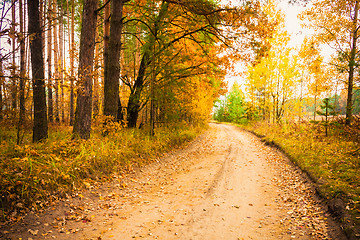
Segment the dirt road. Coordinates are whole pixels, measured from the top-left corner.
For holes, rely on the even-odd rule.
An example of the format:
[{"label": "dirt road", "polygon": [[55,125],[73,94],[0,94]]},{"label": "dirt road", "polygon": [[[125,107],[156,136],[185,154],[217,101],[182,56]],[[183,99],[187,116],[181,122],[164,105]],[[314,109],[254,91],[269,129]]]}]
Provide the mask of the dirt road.
[{"label": "dirt road", "polygon": [[100,186],[90,186],[87,192],[61,202],[39,215],[34,214],[27,216],[24,226],[12,226],[4,236],[14,239],[55,239],[190,239],[227,239],[346,239],[325,211],[316,196],[310,182],[277,151],[266,146],[251,134],[230,125],[211,124],[209,131],[184,149],[170,154],[157,162],[142,169],[135,174],[124,177],[118,177],[114,183]]}]

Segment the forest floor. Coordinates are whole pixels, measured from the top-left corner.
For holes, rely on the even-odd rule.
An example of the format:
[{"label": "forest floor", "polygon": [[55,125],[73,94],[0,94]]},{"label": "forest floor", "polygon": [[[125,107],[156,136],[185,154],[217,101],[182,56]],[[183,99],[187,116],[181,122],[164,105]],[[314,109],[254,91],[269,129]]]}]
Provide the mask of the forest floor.
[{"label": "forest floor", "polygon": [[170,153],[158,161],[125,176],[119,176],[112,182],[94,186],[90,185],[86,191],[67,198],[56,203],[41,213],[29,213],[22,222],[0,229],[0,239],[175,239],[326,239],[346,239],[341,230],[328,213],[324,204],[316,195],[313,184],[305,175],[277,150],[265,145],[255,136],[232,125],[211,124],[208,131],[183,149]]}]

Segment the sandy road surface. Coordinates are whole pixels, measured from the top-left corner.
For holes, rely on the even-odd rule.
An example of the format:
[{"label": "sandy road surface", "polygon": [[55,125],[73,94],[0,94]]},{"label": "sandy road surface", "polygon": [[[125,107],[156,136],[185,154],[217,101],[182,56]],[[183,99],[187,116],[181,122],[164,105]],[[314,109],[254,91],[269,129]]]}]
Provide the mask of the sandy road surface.
[{"label": "sandy road surface", "polygon": [[159,161],[144,168],[134,175],[123,178],[119,177],[114,183],[99,187],[91,187],[88,192],[62,202],[40,215],[29,216],[25,226],[13,226],[7,235],[13,239],[23,238],[42,239],[192,239],[230,239],[345,239],[341,232],[324,210],[324,208],[317,199],[309,181],[278,152],[266,146],[251,134],[229,125],[211,124],[209,131],[186,148],[169,155]]}]

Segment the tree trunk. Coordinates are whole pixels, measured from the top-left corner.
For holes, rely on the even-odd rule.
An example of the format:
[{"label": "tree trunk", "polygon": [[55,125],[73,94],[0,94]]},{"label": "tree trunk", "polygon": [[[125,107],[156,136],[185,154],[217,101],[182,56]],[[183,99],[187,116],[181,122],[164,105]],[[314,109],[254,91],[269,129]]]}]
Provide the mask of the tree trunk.
[{"label": "tree trunk", "polygon": [[143,55],[139,69],[138,75],[135,82],[133,89],[131,91],[128,102],[127,115],[128,127],[131,128],[135,128],[137,123],[138,116],[140,109],[141,105],[140,100],[141,95],[144,84],[145,72],[150,63],[149,57],[149,53],[147,50]]},{"label": "tree trunk", "polygon": [[313,120],[316,121],[316,115],[317,101],[317,95],[315,95],[314,98],[314,109]]},{"label": "tree trunk", "polygon": [[[93,85],[94,83],[93,90],[93,116],[96,117],[98,116],[100,111],[99,107],[100,91],[100,83],[99,79],[101,75],[100,73],[101,63],[99,56],[100,55],[100,51],[99,44],[96,44],[95,49],[95,63],[94,76]],[[100,42],[101,41],[100,39],[99,30],[100,26],[98,26],[96,30],[96,42]]]},{"label": "tree trunk", "polygon": [[61,118],[60,116],[61,122],[65,122],[64,100],[64,26],[62,17],[63,15],[63,11],[61,6],[59,24],[59,61],[60,81],[60,92],[59,111],[59,115],[61,112]]},{"label": "tree trunk", "polygon": [[[107,65],[108,61],[107,62],[108,54],[109,43],[110,33],[110,19],[111,7],[109,2],[108,2],[105,7],[104,10],[104,23],[103,27],[104,31],[103,52],[103,67],[104,69],[108,69]],[[103,80],[103,84],[105,81],[105,73],[104,71]],[[103,105],[105,105],[104,102]],[[105,90],[105,87],[104,88]]]},{"label": "tree trunk", "polygon": [[52,3],[50,0],[48,3],[48,12],[47,16],[48,20],[47,43],[47,52],[48,50],[47,62],[48,68],[47,66],[48,74],[48,118],[49,122],[53,122],[54,118],[53,105],[53,92],[52,71],[52,23],[53,25],[52,16],[53,18],[52,9]]},{"label": "tree trunk", "polygon": [[104,68],[106,68],[105,66],[107,63],[107,61],[105,59],[107,58],[107,54],[109,45],[110,31],[110,12],[111,10],[109,2],[105,7],[104,11]]},{"label": "tree trunk", "polygon": [[[3,120],[3,95],[2,91],[4,80],[3,73],[3,69],[2,56],[1,52],[0,53],[0,120]],[[0,51],[1,51],[1,42],[0,44]]]},{"label": "tree trunk", "polygon": [[150,55],[152,52],[153,45],[155,44],[155,37],[159,31],[160,23],[164,17],[168,9],[168,3],[164,1],[161,6],[160,10],[155,20],[154,24],[154,28],[150,36],[150,42],[148,46],[144,51],[136,80],[130,94],[128,104],[127,111],[127,115],[128,127],[132,128],[136,127],[138,116],[141,106],[140,98],[144,85],[144,81],[146,70],[151,62]]},{"label": "tree trunk", "polygon": [[55,95],[54,114],[55,120],[56,122],[60,122],[59,110],[59,80],[60,76],[59,69],[59,56],[58,35],[58,28],[59,22],[57,19],[57,5],[56,0],[53,0],[53,8],[52,6],[53,14],[53,31],[54,61],[54,85]]},{"label": "tree trunk", "polygon": [[121,38],[122,26],[123,4],[123,0],[112,0],[111,3],[110,33],[109,45],[105,52],[104,79],[104,115],[108,116],[112,116],[114,120],[119,120],[118,111],[118,107],[120,102],[119,97],[119,89],[120,67],[120,62]]},{"label": "tree trunk", "polygon": [[47,116],[46,99],[44,79],[44,66],[43,55],[42,48],[43,50],[42,30],[40,25],[39,6],[39,0],[32,0],[27,2],[28,8],[28,30],[29,34],[34,36],[30,43],[31,59],[32,67],[33,89],[34,116],[33,135],[33,141],[35,142],[39,141],[48,137],[48,129]]},{"label": "tree trunk", "polygon": [[352,46],[350,54],[349,69],[348,86],[348,90],[346,110],[346,118],[345,125],[350,125],[352,120],[352,114],[353,104],[352,100],[353,96],[353,85],[356,60],[357,49],[358,29],[357,23],[358,21],[359,1],[357,0],[355,4],[354,14],[353,25],[352,42]]},{"label": "tree trunk", "polygon": [[75,32],[74,27],[74,21],[75,4],[74,0],[71,1],[72,6],[71,15],[71,39],[70,58],[70,103],[70,125],[73,126],[74,122],[74,78],[75,80],[74,73],[74,49],[75,51],[74,42],[74,36]]},{"label": "tree trunk", "polygon": [[[44,29],[45,24],[44,11],[44,0],[40,0],[39,2],[40,6],[40,10],[39,14],[40,18],[40,24],[41,28]],[[45,31],[43,30],[42,33],[43,45],[44,47],[42,51],[43,51],[43,56],[45,56]]]},{"label": "tree trunk", "polygon": [[98,3],[98,0],[85,0],[83,8],[82,23],[80,42],[79,67],[78,78],[77,104],[76,106],[75,119],[73,131],[73,138],[90,139],[91,125],[92,101],[92,73],[94,62],[94,55],[96,31],[97,16],[96,11]]},{"label": "tree trunk", "polygon": [[13,78],[12,77],[11,97],[11,107],[14,112],[14,114],[17,108],[17,87],[16,68],[16,33],[15,35],[16,29],[16,0],[12,0],[12,9],[11,7],[12,13],[12,23],[11,28],[12,34],[11,39],[12,37],[12,69],[11,74]]},{"label": "tree trunk", "polygon": [[19,118],[17,136],[17,144],[20,144],[20,137],[21,131],[24,127],[25,119],[25,77],[26,73],[25,52],[25,47],[24,26],[24,22],[23,5],[23,1],[19,0],[19,7],[20,29],[20,76],[19,89],[20,93],[19,98],[19,105],[20,109],[19,114]]}]

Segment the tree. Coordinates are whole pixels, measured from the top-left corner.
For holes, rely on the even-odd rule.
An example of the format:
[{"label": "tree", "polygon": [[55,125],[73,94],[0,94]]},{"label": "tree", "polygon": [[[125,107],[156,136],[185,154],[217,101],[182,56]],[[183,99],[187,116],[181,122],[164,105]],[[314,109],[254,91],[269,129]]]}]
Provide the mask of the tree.
[{"label": "tree", "polygon": [[239,85],[235,82],[230,92],[226,96],[224,100],[216,103],[215,108],[214,119],[218,121],[222,121],[240,123],[245,120],[253,120],[256,114],[253,108],[252,110],[252,105],[245,101],[245,95],[242,91]]},{"label": "tree", "polygon": [[59,107],[59,114],[61,117],[59,115],[59,120],[62,122],[65,122],[65,117],[64,96],[64,74],[65,70],[64,59],[64,28],[63,17],[64,13],[63,12],[63,8],[62,3],[59,7],[59,17],[58,15],[59,21],[59,56],[59,62],[60,86]]},{"label": "tree", "polygon": [[298,75],[297,62],[298,60],[291,48],[287,47],[289,39],[289,34],[279,26],[279,27],[270,40],[272,47],[268,52],[266,56],[261,59],[256,65],[250,66],[247,81],[248,94],[250,95],[252,105],[258,109],[262,114],[263,119],[267,119],[268,121],[279,122],[287,113],[289,101],[294,98],[298,81],[299,81]]},{"label": "tree", "polygon": [[310,38],[305,38],[299,51],[299,55],[301,60],[299,65],[302,71],[302,77],[306,79],[305,85],[306,85],[308,90],[308,94],[314,97],[314,101],[313,120],[316,120],[316,117],[318,105],[318,100],[320,96],[331,88],[331,76],[335,74],[330,72],[331,68],[332,69],[331,65],[326,65],[321,55],[321,51],[320,46],[316,39]]},{"label": "tree", "polygon": [[112,0],[111,3],[110,31],[109,40],[109,44],[104,53],[104,107],[104,115],[113,117],[114,120],[122,120],[120,115],[118,117],[118,109],[121,108],[121,103],[119,97],[120,66],[120,61],[121,39],[123,23],[123,4],[129,0]]},{"label": "tree", "polygon": [[40,24],[39,7],[39,0],[34,0],[30,1],[27,1],[28,9],[28,32],[31,37],[30,42],[31,60],[32,70],[33,92],[34,113],[33,136],[33,141],[35,142],[39,141],[48,137],[47,109],[46,102],[45,86],[44,73],[43,48],[42,29]]},{"label": "tree", "polygon": [[11,37],[12,41],[12,60],[11,73],[13,78],[12,79],[11,93],[12,101],[11,106],[13,111],[16,112],[17,108],[17,95],[18,89],[17,85],[16,70],[17,68],[16,63],[16,50],[17,46],[16,41],[16,25],[17,27],[16,18],[16,0],[12,0],[11,3],[12,5],[11,10],[12,14],[12,19],[10,32],[12,32],[8,35]]},{"label": "tree", "polygon": [[156,41],[154,36],[158,35],[159,28],[168,10],[169,3],[163,1],[161,5],[157,15],[155,18],[152,29],[150,29],[147,37],[148,41],[144,48],[143,53],[140,64],[137,77],[133,85],[129,85],[131,92],[129,98],[127,109],[127,116],[128,126],[132,128],[136,126],[139,112],[141,108],[141,95],[145,86],[144,81],[145,81],[146,73],[147,68],[151,65],[151,55],[153,47]]},{"label": "tree", "polygon": [[70,121],[70,125],[73,126],[74,120],[74,98],[75,100],[74,93],[74,78],[75,80],[74,73],[74,59],[75,43],[74,39],[75,33],[75,1],[71,0],[71,30],[70,45],[69,50],[70,54],[70,108],[69,112]]},{"label": "tree", "polygon": [[322,102],[323,102],[323,105],[320,105],[320,108],[324,111],[317,111],[318,114],[324,116],[325,116],[325,134],[327,137],[328,133],[328,124],[329,126],[328,116],[333,115],[335,114],[334,110],[334,106],[330,104],[330,98],[324,98]]},{"label": "tree", "polygon": [[226,98],[226,102],[227,106],[229,121],[237,123],[240,123],[243,118],[244,118],[245,110],[245,103],[244,99],[245,97],[239,85],[235,82],[233,86],[232,85],[232,89],[229,93]]},{"label": "tree", "polygon": [[53,122],[54,118],[53,103],[53,92],[52,71],[52,28],[53,20],[52,22],[53,15],[52,10],[53,12],[52,5],[52,1],[50,0],[48,3],[47,19],[48,23],[47,36],[47,48],[48,52],[47,56],[48,86],[48,118],[49,122]]},{"label": "tree", "polygon": [[20,109],[19,114],[19,118],[17,136],[17,144],[21,143],[20,142],[20,134],[21,130],[24,126],[25,120],[25,79],[26,75],[25,48],[25,39],[24,22],[23,5],[23,1],[19,0],[19,8],[20,28],[20,32],[19,36],[20,44],[20,70],[19,91],[20,91],[19,98],[19,105]]},{"label": "tree", "polygon": [[4,76],[3,71],[3,57],[1,53],[1,42],[0,44],[0,120],[3,120],[3,94],[2,92],[4,79],[3,74]]},{"label": "tree", "polygon": [[[213,1],[208,0],[204,1],[177,1],[167,0],[150,4],[150,1],[143,1],[142,5],[137,6],[135,12],[146,12],[143,16],[130,19],[125,23],[134,23],[139,22],[141,29],[140,36],[145,36],[145,39],[141,38],[142,47],[140,60],[138,66],[137,74],[131,77],[129,75],[123,76],[124,83],[130,88],[130,93],[127,108],[127,118],[129,127],[136,127],[139,114],[148,101],[151,102],[157,98],[156,91],[157,83],[160,79],[164,79],[163,74],[167,76],[166,80],[172,80],[176,79],[172,75],[177,76],[182,67],[184,72],[190,69],[197,75],[204,70],[203,66],[208,65],[203,62],[191,66],[179,64],[175,65],[179,58],[184,58],[189,57],[186,52],[187,48],[184,42],[188,43],[193,42],[198,48],[197,55],[207,54],[206,49],[211,44],[218,43],[217,48],[223,50],[236,41],[234,40],[249,30],[252,23],[259,26],[259,18],[258,6],[249,2],[242,7],[229,9],[230,8],[223,8]],[[231,64],[230,56],[227,60],[223,59],[222,66],[228,68]],[[240,55],[233,46],[232,52],[232,56]],[[237,31],[229,31],[233,34],[225,34],[224,29],[231,29]],[[242,48],[250,48],[250,44],[246,43]],[[172,72],[171,67],[178,70]],[[181,43],[181,48],[175,46]],[[152,90],[153,88],[155,94],[151,94]],[[207,58],[211,63],[211,57]],[[186,78],[191,79],[190,74]],[[223,28],[219,26],[228,26]],[[154,61],[161,64],[155,64]],[[152,75],[155,70],[155,76]]]},{"label": "tree", "polygon": [[359,49],[358,45],[359,33],[359,28],[360,24],[358,15],[359,7],[359,0],[347,0],[349,1],[341,0],[317,0],[312,2],[312,7],[304,12],[302,18],[308,20],[308,25],[314,29],[316,39],[321,43],[327,44],[336,50],[342,61],[346,63],[344,70],[348,72],[347,87],[346,123],[346,125],[350,125],[352,117],[353,93],[354,78],[357,78],[357,73],[358,65],[356,61],[359,57]]},{"label": "tree", "polygon": [[255,56],[255,61],[248,65],[247,90],[248,94],[251,100],[246,107],[249,116],[258,115],[264,120],[276,122],[280,122],[282,118],[289,115],[292,100],[296,91],[298,80],[297,58],[293,48],[287,46],[291,36],[284,30],[285,24],[284,15],[277,6],[275,1],[268,1],[268,3],[262,7],[270,19],[270,23],[276,23],[271,35],[267,36],[266,41],[271,47],[266,50],[263,54]]},{"label": "tree", "polygon": [[94,62],[95,39],[96,35],[97,14],[96,11],[98,3],[98,0],[85,0],[83,5],[82,24],[80,40],[80,50],[79,61],[78,80],[77,84],[78,86],[77,97],[74,126],[73,131],[73,137],[75,138],[90,139],[91,125],[92,103],[92,74]]},{"label": "tree", "polygon": [[56,0],[52,0],[53,3],[52,8],[53,28],[53,40],[54,70],[54,88],[55,92],[54,111],[54,117],[56,122],[60,122],[60,117],[59,112],[60,110],[59,105],[59,86],[60,72],[58,71],[61,71],[59,63],[59,38],[58,40],[59,21],[57,15],[57,2]]}]

